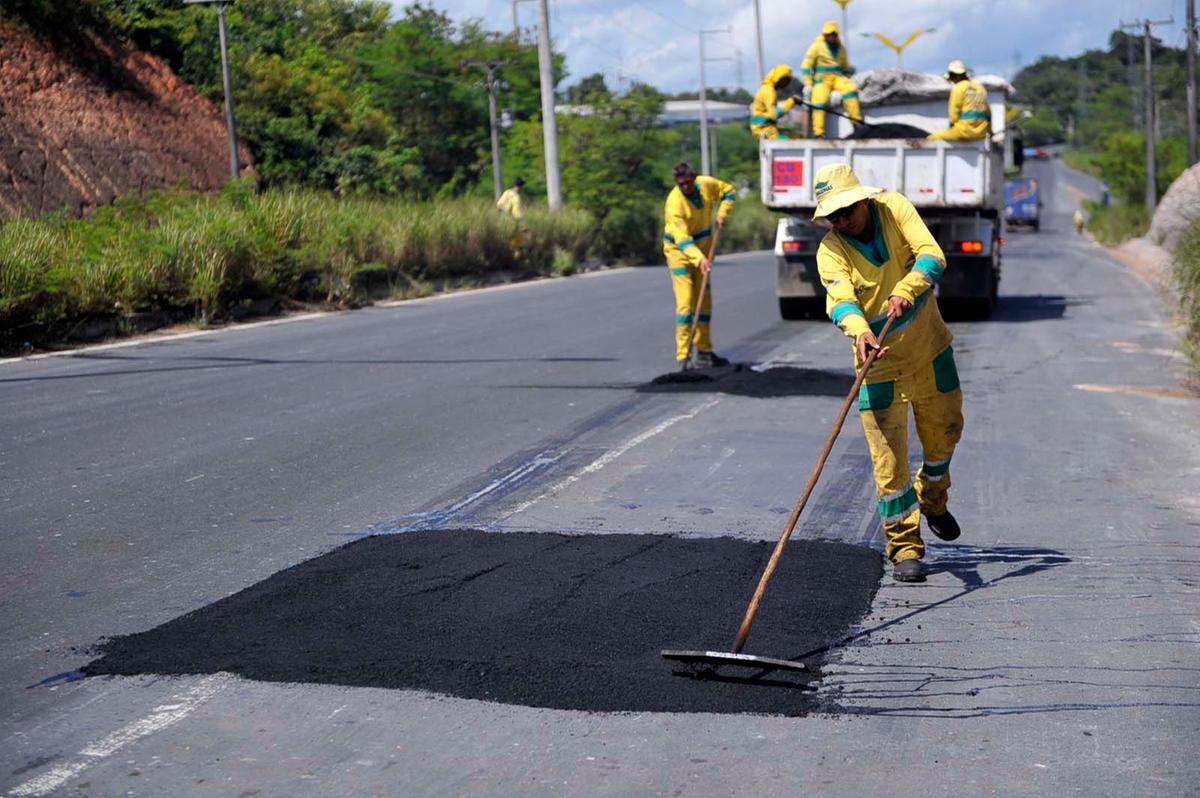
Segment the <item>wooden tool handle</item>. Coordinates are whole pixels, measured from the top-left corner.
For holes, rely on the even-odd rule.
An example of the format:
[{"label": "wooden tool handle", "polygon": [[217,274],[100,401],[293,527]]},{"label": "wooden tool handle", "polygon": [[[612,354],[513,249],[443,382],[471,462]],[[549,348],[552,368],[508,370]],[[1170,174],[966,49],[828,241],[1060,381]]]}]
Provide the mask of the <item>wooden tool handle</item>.
[{"label": "wooden tool handle", "polygon": [[[795,527],[801,513],[817,483],[825,463],[830,454],[852,404],[867,374],[878,356],[880,349],[874,349],[868,355],[843,405],[818,461],[801,496],[790,515],[785,529],[777,543],[750,603],[733,647],[733,653],[740,653],[745,644],[766,588],[776,568],[783,550]],[[889,317],[877,340],[881,348],[895,320]]]},{"label": "wooden tool handle", "polygon": [[[690,361],[692,349],[704,296],[709,278],[709,272],[703,273],[695,308],[692,315],[692,321],[687,341],[687,348],[684,362]],[[709,259],[710,263],[710,269],[715,260],[720,231],[720,227],[715,227],[713,233]]]}]

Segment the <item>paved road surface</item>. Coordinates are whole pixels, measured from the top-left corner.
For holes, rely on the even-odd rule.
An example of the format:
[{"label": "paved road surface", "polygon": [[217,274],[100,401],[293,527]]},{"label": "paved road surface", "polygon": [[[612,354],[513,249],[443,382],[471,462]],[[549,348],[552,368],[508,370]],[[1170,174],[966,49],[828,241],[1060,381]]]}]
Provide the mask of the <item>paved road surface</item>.
[{"label": "paved road surface", "polygon": [[[999,310],[993,321],[953,325],[966,402],[966,434],[955,461],[953,504],[966,531],[958,543],[931,545],[932,577],[924,586],[884,583],[856,641],[838,652],[822,687],[837,714],[797,719],[731,715],[591,714],[525,708],[383,690],[250,683],[227,676],[67,680],[101,636],[144,631],[366,532],[446,526],[776,538],[828,431],[840,399],[823,394],[757,399],[719,394],[651,395],[633,389],[672,367],[670,293],[664,269],[636,269],[0,366],[0,792],[6,795],[830,795],[1197,795],[1200,783],[1200,402],[1178,395],[1182,365],[1168,303],[1071,228],[1070,213],[1097,186],[1054,161],[1031,165],[1047,193],[1043,232],[1008,236]],[[739,360],[848,373],[848,346],[829,323],[782,323],[776,314],[768,253],[724,258],[716,281],[718,349]],[[881,545],[865,446],[852,418],[797,534]]]}]

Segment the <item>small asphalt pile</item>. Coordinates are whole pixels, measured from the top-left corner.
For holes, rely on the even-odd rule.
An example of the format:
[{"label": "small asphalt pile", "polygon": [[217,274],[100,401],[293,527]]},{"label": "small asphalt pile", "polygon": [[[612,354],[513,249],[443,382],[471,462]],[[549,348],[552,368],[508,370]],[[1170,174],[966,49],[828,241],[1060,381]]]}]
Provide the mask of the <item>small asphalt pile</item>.
[{"label": "small asphalt pile", "polygon": [[778,398],[792,396],[831,396],[844,397],[853,385],[855,377],[852,371],[838,372],[792,367],[773,367],[758,371],[743,364],[731,364],[727,366],[674,372],[662,375],[636,389],[644,393],[696,393],[717,392],[757,398]]},{"label": "small asphalt pile", "polygon": [[881,558],[870,549],[830,542],[792,540],[766,594],[745,653],[806,661],[815,674],[729,673],[729,680],[698,679],[683,666],[662,660],[660,649],[729,649],[773,544],[724,538],[692,539],[658,535],[576,535],[437,530],[365,538],[276,574],[240,592],[146,632],[107,640],[84,672],[90,675],[234,673],[253,680],[424,690],[458,697],[529,706],[591,711],[660,711],[802,715],[822,708],[813,689],[823,647],[840,642],[867,613],[882,574]]}]

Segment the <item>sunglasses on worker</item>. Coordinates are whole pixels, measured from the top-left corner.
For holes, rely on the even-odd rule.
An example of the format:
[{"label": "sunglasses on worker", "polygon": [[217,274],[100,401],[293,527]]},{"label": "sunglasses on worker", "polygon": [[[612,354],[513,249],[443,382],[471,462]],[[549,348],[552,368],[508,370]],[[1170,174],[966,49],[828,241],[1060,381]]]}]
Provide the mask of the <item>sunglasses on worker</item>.
[{"label": "sunglasses on worker", "polygon": [[836,210],[827,214],[825,218],[832,223],[848,218],[858,203],[852,203],[852,204]]}]

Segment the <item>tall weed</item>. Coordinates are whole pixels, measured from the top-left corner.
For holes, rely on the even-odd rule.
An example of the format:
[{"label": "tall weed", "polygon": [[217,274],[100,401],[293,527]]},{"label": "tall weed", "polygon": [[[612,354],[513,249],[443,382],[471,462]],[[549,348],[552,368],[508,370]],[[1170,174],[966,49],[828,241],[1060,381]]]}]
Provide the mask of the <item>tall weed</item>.
[{"label": "tall weed", "polygon": [[1200,223],[1192,227],[1184,236],[1175,252],[1174,274],[1180,290],[1181,307],[1188,327],[1185,337],[1184,350],[1189,357],[1196,377],[1200,380]]}]

